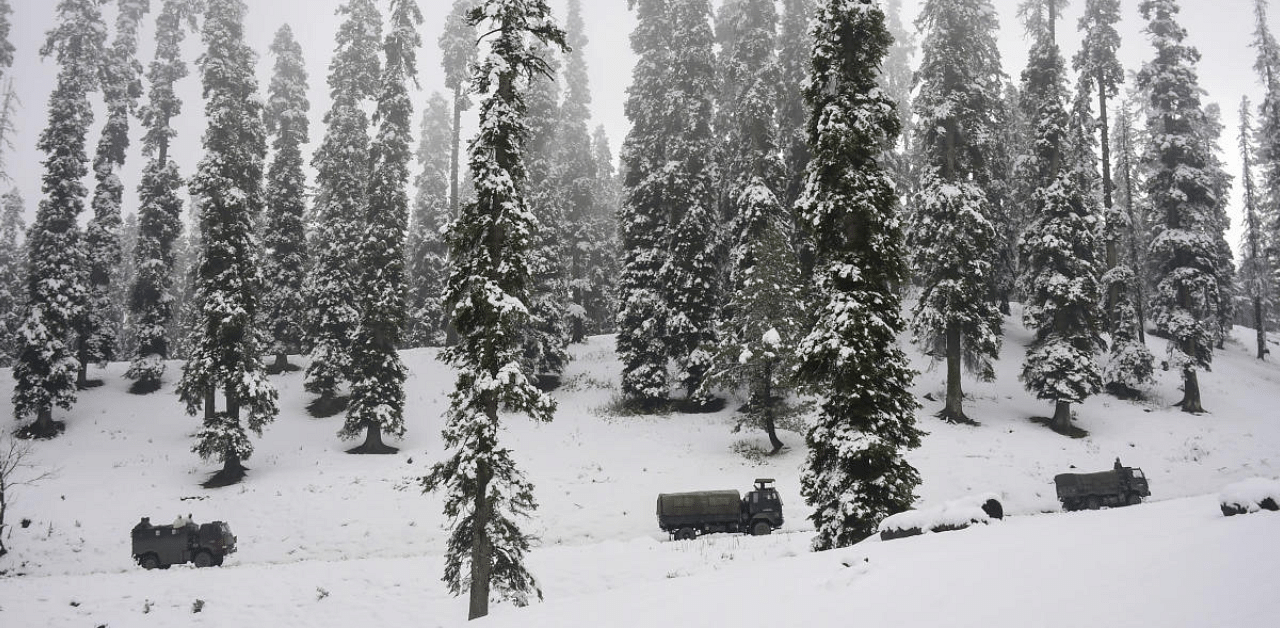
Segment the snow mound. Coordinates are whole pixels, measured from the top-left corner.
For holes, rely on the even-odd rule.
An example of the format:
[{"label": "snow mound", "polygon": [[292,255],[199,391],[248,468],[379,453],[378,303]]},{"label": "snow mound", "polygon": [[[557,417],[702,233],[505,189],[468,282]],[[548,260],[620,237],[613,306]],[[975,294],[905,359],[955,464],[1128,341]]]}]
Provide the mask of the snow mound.
[{"label": "snow mound", "polygon": [[1219,502],[1224,515],[1229,516],[1257,512],[1262,509],[1276,511],[1280,502],[1280,479],[1272,479],[1256,477],[1228,485],[1219,495]]},{"label": "snow mound", "polygon": [[1003,519],[1003,512],[999,495],[995,493],[983,493],[968,496],[947,502],[934,508],[907,511],[890,516],[881,522],[878,529],[883,540],[888,540],[930,532],[937,532],[963,529],[971,525],[986,525],[993,519]]}]

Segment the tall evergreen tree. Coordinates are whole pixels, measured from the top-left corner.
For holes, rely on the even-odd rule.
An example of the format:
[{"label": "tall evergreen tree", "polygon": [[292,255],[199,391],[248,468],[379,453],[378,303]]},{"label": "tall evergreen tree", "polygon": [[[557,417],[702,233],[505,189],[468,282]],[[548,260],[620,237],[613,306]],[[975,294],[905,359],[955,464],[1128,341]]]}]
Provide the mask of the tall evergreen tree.
[{"label": "tall evergreen tree", "polygon": [[1100,313],[1097,304],[1100,269],[1096,256],[1095,208],[1085,197],[1079,163],[1072,160],[1063,80],[1064,64],[1053,34],[1060,0],[1030,0],[1021,7],[1028,33],[1035,39],[1023,76],[1023,106],[1035,126],[1031,154],[1027,157],[1029,173],[1033,176],[1033,219],[1018,245],[1024,265],[1018,282],[1025,295],[1023,323],[1035,333],[1024,362],[1021,377],[1028,390],[1056,405],[1050,426],[1059,433],[1071,433],[1071,406],[1098,392],[1102,378],[1094,356],[1103,345],[1100,335]]},{"label": "tall evergreen tree", "polygon": [[894,39],[882,67],[879,83],[895,102],[902,125],[902,131],[895,145],[889,148],[889,164],[894,174],[896,183],[901,193],[905,196],[915,192],[916,176],[912,160],[915,131],[911,108],[912,93],[914,80],[914,67],[913,58],[917,51],[917,40],[903,22],[902,0],[887,0],[884,6],[886,14],[886,25]]},{"label": "tall evergreen tree", "polygon": [[15,417],[36,416],[34,423],[23,429],[33,437],[53,437],[62,427],[51,418],[54,406],[69,410],[76,399],[76,379],[80,365],[69,340],[87,299],[83,237],[77,223],[88,195],[82,181],[88,173],[86,147],[88,128],[94,117],[88,94],[100,87],[99,68],[106,51],[105,28],[97,0],[60,0],[57,6],[57,26],[49,32],[40,54],[55,57],[59,67],[56,85],[49,99],[49,123],[40,136],[37,147],[47,155],[42,183],[43,197],[27,239],[27,306],[19,334],[20,342],[13,374],[16,383],[13,401]]},{"label": "tall evergreen tree", "polygon": [[812,48],[811,27],[817,11],[817,0],[782,0],[777,42],[778,68],[777,114],[779,147],[782,153],[785,180],[780,199],[785,207],[791,210],[796,223],[792,231],[795,250],[798,258],[801,286],[811,286],[814,263],[813,244],[808,238],[808,230],[798,223],[799,214],[793,210],[803,189],[805,173],[811,155],[807,135],[807,125],[810,113],[804,98],[804,86],[808,83]]},{"label": "tall evergreen tree", "polygon": [[79,365],[78,386],[89,386],[86,374],[89,362],[104,364],[115,356],[117,339],[110,316],[110,298],[114,275],[122,259],[120,244],[121,208],[124,187],[117,173],[124,165],[129,143],[129,122],[137,107],[137,100],[142,92],[141,76],[142,66],[136,59],[140,22],[150,9],[150,0],[118,0],[118,11],[115,26],[115,38],[101,62],[101,82],[108,113],[92,166],[97,182],[92,203],[94,214],[86,228],[85,241],[87,260],[88,302],[76,324],[78,334],[77,345]]},{"label": "tall evergreen tree", "polygon": [[[1264,95],[1259,107],[1256,135],[1257,145],[1256,160],[1261,181],[1258,193],[1264,226],[1262,230],[1269,235],[1271,242],[1266,251],[1266,256],[1273,270],[1280,273],[1280,44],[1273,35],[1268,24],[1269,0],[1254,0],[1255,26],[1254,38],[1251,44],[1258,54],[1254,68],[1264,89]],[[1280,286],[1280,275],[1274,279]]]},{"label": "tall evergreen tree", "polygon": [[287,359],[287,354],[300,351],[303,338],[303,318],[306,306],[303,291],[307,259],[306,236],[307,193],[302,146],[309,141],[307,74],[301,46],[295,41],[291,28],[286,24],[276,32],[270,51],[277,59],[269,88],[265,115],[266,131],[273,136],[272,147],[274,156],[267,173],[265,230],[262,241],[265,247],[264,271],[265,287],[263,311],[276,362],[270,369],[277,372],[293,370]]},{"label": "tall evergreen tree", "polygon": [[528,88],[526,120],[528,129],[525,154],[528,206],[537,219],[535,245],[530,258],[532,277],[529,302],[531,323],[524,331],[524,357],[528,371],[534,374],[540,386],[547,387],[556,381],[569,360],[567,349],[569,338],[566,316],[569,294],[565,264],[567,231],[564,189],[560,186],[560,173],[564,170],[559,162],[559,88],[554,76],[560,67],[550,49],[535,50],[545,59],[548,75],[534,80]]},{"label": "tall evergreen tree", "polygon": [[591,292],[587,307],[587,317],[592,323],[593,333],[612,333],[615,329],[615,314],[618,310],[617,285],[620,276],[619,215],[622,204],[622,180],[617,168],[607,133],[602,125],[598,125],[592,134],[592,158],[595,174],[593,185],[595,238],[591,246],[587,274]]},{"label": "tall evergreen tree", "polygon": [[777,195],[784,183],[778,149],[775,90],[777,73],[775,46],[777,14],[772,0],[739,0],[734,4],[726,4],[721,14],[721,32],[727,119],[724,172],[733,219],[729,265],[729,293],[707,384],[748,388],[747,418],[765,429],[775,453],[784,446],[776,432],[776,423],[783,400],[792,386],[795,355],[804,320],[794,253],[791,247],[791,223],[789,211],[783,207]]},{"label": "tall evergreen tree", "polygon": [[499,409],[504,407],[542,421],[551,420],[555,402],[534,387],[520,365],[521,328],[528,324],[529,256],[537,219],[529,211],[525,194],[525,100],[529,82],[550,74],[545,59],[536,52],[539,45],[564,47],[564,33],[556,25],[544,0],[486,0],[468,16],[473,27],[483,22],[490,41],[488,55],[477,65],[471,81],[481,98],[480,131],[468,149],[477,195],[450,226],[451,270],[446,296],[460,340],[442,356],[460,371],[450,405],[444,439],[451,452],[448,459],[435,465],[422,482],[427,490],[446,489],[445,513],[455,524],[448,542],[444,580],[454,594],[470,591],[469,619],[487,615],[491,595],[523,605],[531,593],[542,595],[523,561],[530,542],[516,522],[536,508],[532,487],[515,466],[509,450],[498,445]]},{"label": "tall evergreen tree", "polygon": [[412,156],[412,105],[407,82],[416,80],[417,49],[422,45],[418,28],[423,19],[416,0],[393,0],[390,6],[389,27],[383,46],[385,57],[376,113],[379,128],[371,149],[372,167],[364,229],[359,251],[362,272],[359,288],[361,317],[352,346],[353,376],[350,405],[340,436],[351,439],[365,431],[365,442],[349,453],[383,454],[398,451],[382,443],[383,432],[400,439],[404,433],[404,381],[407,374],[397,352],[405,319],[405,236],[408,224],[409,201],[406,190]]},{"label": "tall evergreen tree", "polygon": [[132,356],[136,354],[137,346],[136,338],[128,327],[131,292],[134,284],[137,280],[137,265],[136,261],[139,233],[138,215],[131,211],[123,219],[120,232],[120,241],[121,263],[110,293],[111,313],[111,320],[114,327],[113,331],[118,339],[117,354]]},{"label": "tall evergreen tree", "polygon": [[903,244],[892,177],[880,162],[883,147],[899,132],[900,122],[890,98],[876,87],[878,69],[891,42],[883,13],[872,0],[822,0],[814,32],[811,77],[805,96],[810,108],[809,144],[813,151],[798,208],[816,243],[818,318],[800,347],[799,377],[809,391],[822,396],[820,412],[805,436],[809,449],[801,480],[801,494],[812,508],[817,535],[812,544],[815,551],[851,545],[870,535],[884,517],[909,508],[920,476],[904,457],[905,450],[919,446],[921,434],[915,425],[916,402],[909,389],[914,375],[896,339],[902,328],[899,291],[906,278]]},{"label": "tall evergreen tree", "polygon": [[328,79],[332,104],[325,117],[326,133],[312,160],[317,172],[316,219],[318,223],[312,247],[316,260],[306,283],[306,295],[309,307],[308,340],[311,347],[311,362],[306,371],[306,389],[320,397],[311,407],[316,414],[328,416],[342,410],[346,401],[340,398],[340,387],[352,377],[351,344],[360,316],[356,291],[359,279],[358,254],[361,221],[365,216],[368,202],[369,164],[369,118],[364,109],[368,100],[377,94],[380,74],[381,18],[373,0],[348,0],[337,11],[346,17],[336,35],[337,43]]},{"label": "tall evergreen tree", "polygon": [[1148,249],[1149,239],[1145,236],[1150,232],[1147,213],[1143,210],[1142,185],[1138,152],[1141,131],[1137,128],[1139,119],[1127,97],[1121,103],[1115,117],[1115,128],[1112,153],[1115,157],[1114,187],[1115,202],[1123,211],[1125,262],[1133,273],[1133,305],[1136,315],[1134,329],[1140,346],[1145,347],[1147,287],[1150,283],[1149,278]]},{"label": "tall evergreen tree", "polygon": [[468,17],[469,12],[478,4],[480,0],[454,0],[450,14],[446,19],[444,29],[438,41],[442,54],[442,66],[445,76],[445,87],[452,92],[453,117],[450,150],[450,180],[449,202],[451,219],[457,217],[460,204],[459,195],[461,124],[461,114],[471,106],[468,90],[467,79],[477,58],[478,50],[476,43],[478,35]]},{"label": "tall evergreen tree", "polygon": [[1218,285],[1219,303],[1216,311],[1215,342],[1217,349],[1223,349],[1233,326],[1236,313],[1235,293],[1236,269],[1234,262],[1234,254],[1227,239],[1227,232],[1230,228],[1230,218],[1228,214],[1233,178],[1222,158],[1221,139],[1226,127],[1222,119],[1221,107],[1216,103],[1210,103],[1205,106],[1205,122],[1198,134],[1201,142],[1205,144],[1204,151],[1209,157],[1205,171],[1210,182],[1214,201],[1212,207],[1209,235],[1215,250],[1214,278]]},{"label": "tall evergreen tree", "polygon": [[560,188],[564,210],[563,247],[569,294],[569,333],[571,342],[582,342],[587,333],[602,333],[600,322],[609,314],[608,302],[609,282],[601,267],[612,254],[608,232],[608,220],[613,208],[603,207],[597,192],[597,166],[593,153],[593,140],[589,128],[591,97],[585,52],[588,43],[580,0],[569,0],[565,27],[569,51],[566,56],[564,77],[565,91],[561,106],[557,141],[559,170],[556,174],[556,186]]},{"label": "tall evergreen tree", "polygon": [[671,223],[666,204],[671,197],[662,174],[669,161],[664,139],[666,116],[667,75],[671,62],[670,25],[667,0],[630,0],[629,7],[636,11],[637,26],[631,35],[631,47],[637,58],[625,108],[631,127],[622,149],[624,195],[619,215],[619,224],[622,267],[618,282],[617,351],[622,362],[622,393],[629,401],[650,410],[668,397],[667,354],[669,309],[665,296],[661,274],[668,261]]},{"label": "tall evergreen tree", "polygon": [[1251,107],[1247,96],[1242,98],[1240,109],[1239,143],[1241,163],[1241,179],[1243,192],[1244,232],[1241,237],[1242,260],[1239,276],[1240,295],[1246,300],[1253,318],[1256,334],[1256,354],[1258,359],[1265,360],[1267,352],[1266,336],[1268,311],[1274,306],[1274,274],[1266,254],[1270,240],[1264,224],[1264,215],[1261,210],[1254,173],[1254,133]]},{"label": "tall evergreen tree", "polygon": [[20,314],[26,300],[24,292],[24,261],[22,257],[22,234],[26,231],[23,216],[25,209],[24,202],[18,190],[11,190],[0,198],[0,368],[12,366],[18,343],[17,333],[21,321]]},{"label": "tall evergreen tree", "polygon": [[995,186],[995,154],[1005,149],[999,142],[1004,79],[996,39],[998,28],[995,11],[988,0],[928,0],[916,22],[924,37],[914,110],[919,123],[915,144],[922,172],[920,189],[913,202],[906,238],[922,293],[913,309],[912,327],[916,342],[926,348],[934,359],[947,361],[946,402],[938,416],[952,422],[970,422],[964,411],[961,372],[962,362],[982,380],[995,378],[992,363],[999,351],[1002,317],[989,285],[994,274],[997,232],[992,204],[985,190]]},{"label": "tall evergreen tree", "polygon": [[138,189],[139,203],[139,232],[135,255],[137,274],[130,293],[131,322],[136,345],[126,376],[135,381],[130,390],[136,393],[149,393],[159,389],[165,369],[164,360],[172,356],[171,328],[176,319],[174,278],[185,284],[185,274],[175,274],[175,243],[182,230],[183,203],[179,191],[184,184],[176,163],[169,155],[170,144],[176,132],[171,121],[181,112],[181,101],[175,93],[174,85],[188,74],[188,67],[180,55],[187,28],[194,30],[199,5],[192,0],[164,0],[156,22],[156,46],[154,58],[148,69],[149,101],[141,110],[141,119],[147,130],[143,137],[143,156],[148,158]]},{"label": "tall evergreen tree", "polygon": [[1219,259],[1213,236],[1216,202],[1214,184],[1207,171],[1212,157],[1201,137],[1206,121],[1197,74],[1198,51],[1184,43],[1187,31],[1175,20],[1180,9],[1173,0],[1145,0],[1138,6],[1148,26],[1144,27],[1155,49],[1155,57],[1143,66],[1137,81],[1148,98],[1147,143],[1142,162],[1149,171],[1145,189],[1157,221],[1149,251],[1156,286],[1151,305],[1153,324],[1169,341],[1167,367],[1181,371],[1183,378],[1183,399],[1177,404],[1186,412],[1203,413],[1197,370],[1210,368],[1218,324],[1217,316],[1220,300],[1217,277]]},{"label": "tall evergreen tree", "polygon": [[449,102],[440,93],[433,93],[426,105],[420,127],[421,136],[417,156],[421,171],[415,180],[416,192],[407,248],[408,321],[404,340],[409,347],[444,345],[446,322],[441,301],[446,277],[447,251],[440,231],[449,219],[450,154],[449,143],[453,134]]},{"label": "tall evergreen tree", "polygon": [[[254,71],[256,55],[244,40],[244,21],[247,11],[244,0],[208,0],[202,32],[205,51],[197,63],[201,71],[207,126],[203,141],[205,153],[192,180],[191,191],[197,199],[202,235],[196,282],[198,316],[192,334],[192,351],[183,368],[177,392],[191,415],[204,411],[203,426],[192,449],[205,459],[222,461],[224,467],[206,483],[208,487],[238,482],[246,472],[242,464],[254,451],[246,430],[259,434],[277,416],[277,393],[267,380],[260,356],[264,345],[262,335],[256,324],[263,284],[258,263],[258,246],[252,226],[263,205],[262,178],[266,147],[263,108]],[[221,413],[215,409],[218,391],[224,394],[225,405]]]}]

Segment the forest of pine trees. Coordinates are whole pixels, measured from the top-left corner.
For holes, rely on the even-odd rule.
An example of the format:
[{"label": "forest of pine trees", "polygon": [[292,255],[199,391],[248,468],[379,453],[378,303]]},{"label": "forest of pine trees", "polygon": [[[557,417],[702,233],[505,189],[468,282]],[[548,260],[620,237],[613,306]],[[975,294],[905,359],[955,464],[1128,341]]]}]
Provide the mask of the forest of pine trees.
[{"label": "forest of pine trees", "polygon": [[[405,434],[406,370],[398,351],[433,346],[457,374],[442,437],[448,453],[419,482],[443,494],[452,524],[444,577],[454,593],[470,592],[472,618],[486,615],[490,598],[523,603],[540,591],[522,559],[531,539],[520,524],[536,507],[532,488],[499,440],[501,422],[518,413],[549,422],[572,344],[609,333],[622,368],[612,412],[698,414],[731,406],[738,424],[766,432],[772,456],[793,445],[784,431],[800,432],[806,449],[801,492],[813,511],[816,550],[853,545],[913,502],[920,477],[904,455],[921,443],[920,412],[971,425],[963,379],[992,380],[1010,316],[1032,333],[1018,376],[1029,395],[1052,406],[1039,420],[1061,434],[1083,435],[1092,417],[1075,415],[1082,401],[1102,392],[1124,400],[1151,398],[1158,368],[1180,375],[1182,411],[1206,413],[1200,382],[1237,323],[1256,329],[1256,359],[1271,360],[1268,337],[1280,319],[1280,46],[1268,27],[1269,0],[1252,0],[1253,47],[1260,97],[1227,110],[1208,100],[1178,0],[1079,0],[1076,30],[1061,27],[1067,0],[1021,0],[1016,23],[1001,24],[992,0],[923,0],[908,24],[901,0],[630,0],[634,60],[624,111],[630,127],[617,152],[593,108],[588,32],[585,0],[454,0],[424,11],[419,0],[342,0],[332,50],[305,53],[286,23],[261,55],[245,41],[252,5],[244,0],[56,0],[55,23],[38,52],[57,70],[37,147],[43,155],[40,198],[23,198],[14,186],[0,194],[0,368],[12,368],[14,413],[23,437],[55,438],[93,386],[89,368],[126,360],[135,395],[175,389],[193,420],[194,452],[220,468],[207,487],[242,481],[257,435],[277,416],[276,374],[300,369],[314,417],[345,415],[334,438],[364,440],[352,453],[392,453]],[[7,171],[22,90],[6,76],[14,60],[10,0],[0,2],[0,185],[13,186]],[[182,174],[174,140],[197,136],[178,93],[192,63],[198,68],[205,123],[196,171]],[[944,399],[916,400],[904,340],[944,369]],[[436,26],[442,85],[417,85],[425,21]],[[328,59],[322,131],[311,129],[308,59]],[[1000,30],[1021,28],[1027,39],[1027,59],[1001,59]],[[1127,10],[1143,19],[1145,41],[1123,41],[1116,27]],[[1141,68],[1119,63],[1121,46],[1143,49]],[[1223,144],[1235,139],[1241,171],[1229,173]],[[141,153],[138,181],[125,180],[126,155]],[[1243,229],[1239,243],[1227,242],[1232,219]],[[199,57],[183,43],[199,32]],[[182,359],[181,378],[165,376]]]}]

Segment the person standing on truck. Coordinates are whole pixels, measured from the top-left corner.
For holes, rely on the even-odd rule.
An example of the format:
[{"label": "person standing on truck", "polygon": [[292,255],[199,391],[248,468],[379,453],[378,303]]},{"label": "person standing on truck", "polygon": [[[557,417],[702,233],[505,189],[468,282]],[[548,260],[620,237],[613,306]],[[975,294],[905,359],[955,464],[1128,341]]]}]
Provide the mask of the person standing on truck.
[{"label": "person standing on truck", "polygon": [[1123,469],[1124,468],[1118,456],[1115,460],[1114,466],[1114,470],[1119,471]]}]

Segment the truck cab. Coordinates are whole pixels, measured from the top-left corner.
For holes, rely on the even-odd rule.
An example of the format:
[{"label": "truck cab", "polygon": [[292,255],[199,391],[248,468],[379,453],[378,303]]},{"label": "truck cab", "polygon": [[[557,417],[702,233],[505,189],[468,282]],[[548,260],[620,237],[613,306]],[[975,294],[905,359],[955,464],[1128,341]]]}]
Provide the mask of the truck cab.
[{"label": "truck cab", "polygon": [[[777,490],[773,486],[774,480],[770,478],[760,478],[755,480],[755,488],[747,494],[743,500],[744,517],[748,524],[748,529],[754,534],[767,533],[782,526],[783,522],[782,502]],[[768,523],[769,530],[765,531],[763,526],[757,527],[760,522]]]}]

